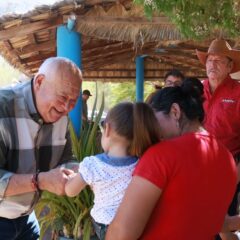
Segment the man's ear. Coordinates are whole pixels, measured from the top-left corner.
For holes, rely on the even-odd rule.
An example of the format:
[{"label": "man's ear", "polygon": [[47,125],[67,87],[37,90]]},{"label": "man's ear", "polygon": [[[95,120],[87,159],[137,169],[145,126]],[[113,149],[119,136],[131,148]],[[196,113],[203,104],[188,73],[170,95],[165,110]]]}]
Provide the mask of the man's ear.
[{"label": "man's ear", "polygon": [[181,116],[181,110],[179,104],[175,103],[173,103],[170,110],[170,114],[175,120],[179,120]]},{"label": "man's ear", "polygon": [[41,85],[42,85],[43,82],[45,78],[45,75],[43,74],[39,74],[35,77],[34,82],[34,88],[35,90],[39,90]]}]

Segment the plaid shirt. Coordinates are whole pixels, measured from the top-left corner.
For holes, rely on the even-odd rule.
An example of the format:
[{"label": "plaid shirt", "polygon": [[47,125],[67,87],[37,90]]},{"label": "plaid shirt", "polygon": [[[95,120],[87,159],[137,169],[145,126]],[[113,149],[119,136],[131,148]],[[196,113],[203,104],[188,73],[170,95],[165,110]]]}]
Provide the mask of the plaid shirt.
[{"label": "plaid shirt", "polygon": [[9,180],[14,173],[21,174],[28,174],[35,173],[37,170],[42,171],[47,171],[64,162],[69,161],[72,157],[71,143],[69,133],[67,129],[68,121],[67,115],[63,117],[56,122],[51,124],[44,124],[36,109],[33,95],[31,81],[8,89],[4,89],[0,90],[0,217],[13,219],[23,215],[29,214],[36,203],[39,199],[39,194],[32,192],[9,197],[4,196]]}]

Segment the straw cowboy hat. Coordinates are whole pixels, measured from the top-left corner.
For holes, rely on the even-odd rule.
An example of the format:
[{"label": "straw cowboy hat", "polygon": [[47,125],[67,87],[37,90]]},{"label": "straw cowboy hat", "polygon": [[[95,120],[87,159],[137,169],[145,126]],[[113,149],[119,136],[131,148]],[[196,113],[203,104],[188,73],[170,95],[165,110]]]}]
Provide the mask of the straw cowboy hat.
[{"label": "straw cowboy hat", "polygon": [[232,73],[239,71],[240,71],[240,51],[232,49],[228,42],[222,39],[216,39],[212,41],[208,49],[208,52],[204,52],[196,50],[196,53],[199,60],[205,66],[208,55],[212,54],[216,55],[225,56],[231,59],[232,59],[233,63],[234,63],[233,68],[231,72]]}]

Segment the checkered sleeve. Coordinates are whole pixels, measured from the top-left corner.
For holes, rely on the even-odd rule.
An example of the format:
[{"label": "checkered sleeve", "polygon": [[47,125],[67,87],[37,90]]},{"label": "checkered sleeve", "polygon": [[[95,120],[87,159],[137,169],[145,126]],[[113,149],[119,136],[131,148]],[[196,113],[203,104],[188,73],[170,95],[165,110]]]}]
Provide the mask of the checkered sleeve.
[{"label": "checkered sleeve", "polygon": [[4,128],[1,128],[0,133],[0,203],[3,198],[9,181],[11,176],[14,174],[8,171],[4,170],[4,168],[6,165],[7,160],[6,157],[7,147],[6,147],[3,134],[4,134]]},{"label": "checkered sleeve", "polygon": [[71,132],[67,131],[66,136],[66,142],[62,156],[59,162],[59,165],[61,165],[61,164],[76,160],[76,158],[73,154],[72,149],[72,143],[70,135],[70,133]]}]

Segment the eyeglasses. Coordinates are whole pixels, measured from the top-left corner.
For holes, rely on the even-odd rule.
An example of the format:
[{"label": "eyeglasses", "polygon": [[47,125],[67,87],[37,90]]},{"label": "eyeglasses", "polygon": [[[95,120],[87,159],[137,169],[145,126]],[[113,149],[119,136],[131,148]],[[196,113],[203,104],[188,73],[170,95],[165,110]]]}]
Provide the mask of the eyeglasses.
[{"label": "eyeglasses", "polygon": [[182,82],[183,81],[176,81],[166,80],[165,82],[165,86],[168,87],[181,86]]}]

